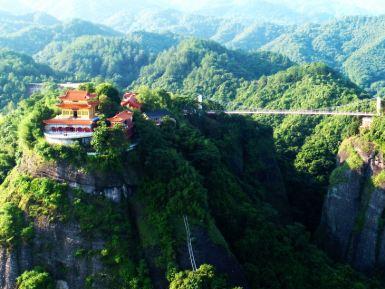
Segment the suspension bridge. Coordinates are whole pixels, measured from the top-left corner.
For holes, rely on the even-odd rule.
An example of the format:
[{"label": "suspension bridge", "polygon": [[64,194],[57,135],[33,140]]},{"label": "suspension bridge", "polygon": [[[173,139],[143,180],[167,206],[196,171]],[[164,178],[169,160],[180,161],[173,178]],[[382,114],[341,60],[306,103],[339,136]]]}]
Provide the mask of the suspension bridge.
[{"label": "suspension bridge", "polygon": [[[315,110],[283,110],[261,109],[249,109],[247,110],[238,110],[220,111],[226,114],[249,115],[255,114],[268,115],[333,115],[348,116],[369,117],[373,117],[377,115],[377,113],[365,112],[348,112],[350,111],[345,112],[341,111]],[[219,111],[208,111],[207,114],[215,114],[219,113]]]},{"label": "suspension bridge", "polygon": [[[370,111],[349,111],[351,104],[333,107],[321,109],[278,109],[256,108],[252,109],[248,108],[239,108],[235,110],[216,111],[216,110],[207,111],[208,114],[214,114],[223,113],[231,115],[233,114],[242,115],[305,115],[344,116],[354,116],[366,118],[371,118],[375,116],[383,115],[383,104],[381,99],[377,97],[376,108],[376,112]],[[367,99],[360,102],[362,103],[375,101],[375,99]]]}]

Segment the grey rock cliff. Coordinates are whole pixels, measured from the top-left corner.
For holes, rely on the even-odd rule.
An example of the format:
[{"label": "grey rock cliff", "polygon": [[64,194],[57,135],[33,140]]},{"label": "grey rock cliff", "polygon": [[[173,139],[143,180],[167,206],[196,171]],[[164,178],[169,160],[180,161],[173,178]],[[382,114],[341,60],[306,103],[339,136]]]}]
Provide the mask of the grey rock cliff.
[{"label": "grey rock cliff", "polygon": [[[351,170],[345,163],[349,157],[349,153],[343,150],[339,152],[338,158],[339,168],[342,173],[338,182],[331,185],[327,194],[324,204],[322,217],[319,231],[320,243],[331,255],[337,259],[349,262],[352,266],[358,270],[368,273],[372,272],[375,268],[385,268],[385,236],[384,225],[385,203],[385,188],[384,184],[374,184],[373,181],[378,174],[385,170],[383,154],[375,152],[374,148],[370,145],[366,144],[366,149],[362,149],[362,141],[350,140],[351,146],[362,161],[361,165]],[[344,165],[346,169],[341,170]]]},{"label": "grey rock cliff", "polygon": [[90,173],[85,172],[73,166],[64,163],[50,162],[45,162],[34,156],[26,156],[21,159],[21,161],[18,167],[18,171],[32,176],[33,177],[47,177],[54,180],[67,183],[71,188],[81,188],[84,192],[95,195],[102,195],[111,200],[118,203],[122,198],[132,194],[132,189],[136,183],[131,181],[136,178],[127,170],[127,176],[119,176],[113,172],[109,173],[104,172],[100,173],[96,172]]},{"label": "grey rock cliff", "polygon": [[88,241],[82,238],[80,233],[80,229],[77,224],[73,223],[61,224],[51,222],[44,218],[40,218],[39,224],[35,224],[36,236],[30,244],[23,244],[17,248],[0,248],[0,280],[1,288],[8,289],[15,288],[16,278],[26,270],[31,270],[33,267],[43,265],[48,271],[53,273],[53,277],[57,280],[61,280],[62,285],[66,284],[70,288],[84,288],[84,284],[87,276],[100,272],[103,268],[103,265],[99,259],[95,257],[87,259],[76,257],[76,253],[80,248],[91,249],[99,249],[103,248],[104,240],[96,240]]},{"label": "grey rock cliff", "polygon": [[[37,266],[41,266],[51,273],[56,282],[57,288],[84,289],[87,277],[104,271],[104,265],[97,254],[85,257],[78,254],[81,250],[90,251],[100,250],[104,248],[105,241],[101,238],[96,237],[91,240],[83,236],[77,219],[64,222],[54,221],[44,216],[38,216],[34,221],[35,236],[28,244],[24,244],[14,247],[0,247],[0,289],[16,289],[16,278],[26,270],[30,270]],[[119,203],[131,193],[132,184],[124,182],[115,175],[97,174],[86,173],[64,164],[53,163],[46,163],[35,157],[23,157],[17,168],[19,173],[29,175],[33,177],[46,177],[69,184],[69,198],[72,194],[72,188],[81,188],[87,193],[95,195],[102,195],[114,202]],[[104,288],[94,282],[93,288]]]}]

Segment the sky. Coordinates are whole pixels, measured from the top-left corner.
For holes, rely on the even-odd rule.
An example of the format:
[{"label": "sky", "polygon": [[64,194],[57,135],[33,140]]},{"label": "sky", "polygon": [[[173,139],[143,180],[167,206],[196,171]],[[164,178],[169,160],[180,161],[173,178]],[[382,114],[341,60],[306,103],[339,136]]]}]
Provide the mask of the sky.
[{"label": "sky", "polygon": [[236,6],[246,6],[255,3],[259,1],[269,2],[288,7],[296,12],[307,13],[319,10],[334,14],[337,16],[355,14],[385,14],[385,0],[139,0],[43,0],[0,0],[0,10],[4,10],[19,14],[37,11],[43,11],[60,19],[71,17],[72,13],[77,18],[81,13],[85,14],[80,18],[86,18],[87,9],[95,11],[102,11],[106,14],[112,14],[125,9],[133,10],[150,7],[167,8],[173,8],[185,11],[200,11],[218,6],[230,4]]},{"label": "sky", "polygon": [[[330,1],[318,0],[271,0],[271,2],[280,3],[282,2],[292,7],[305,5],[309,7],[313,4],[315,3],[317,4],[323,2],[329,2],[338,5],[342,5],[347,7],[352,6],[353,6],[364,9],[369,11],[374,12],[378,11],[378,9],[385,11],[385,1],[383,0],[334,0]],[[245,0],[241,0],[239,1],[243,1]]]}]

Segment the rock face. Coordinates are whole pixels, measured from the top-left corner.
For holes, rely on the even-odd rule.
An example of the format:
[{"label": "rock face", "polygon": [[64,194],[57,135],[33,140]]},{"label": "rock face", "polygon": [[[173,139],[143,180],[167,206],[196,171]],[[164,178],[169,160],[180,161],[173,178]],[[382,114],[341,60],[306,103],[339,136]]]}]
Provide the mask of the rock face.
[{"label": "rock face", "polygon": [[[101,237],[87,238],[82,235],[80,224],[75,220],[63,222],[52,220],[44,216],[38,216],[34,221],[35,237],[29,242],[13,247],[0,247],[0,289],[16,289],[16,278],[25,271],[30,270],[37,266],[41,266],[52,275],[56,283],[56,288],[63,289],[81,289],[86,288],[87,277],[106,272],[105,265],[100,258],[100,254],[94,254],[83,256],[81,252],[98,252],[105,248],[106,241]],[[73,193],[72,188],[80,188],[85,192],[91,195],[102,195],[117,204],[125,201],[130,211],[129,216],[132,220],[132,224],[137,223],[138,228],[134,229],[136,241],[143,244],[143,239],[153,238],[153,235],[145,236],[138,224],[146,221],[143,208],[139,209],[134,200],[135,177],[128,173],[124,176],[119,176],[112,174],[87,173],[65,164],[45,162],[33,156],[24,156],[17,167],[18,172],[34,177],[46,177],[61,182],[67,183],[70,187],[68,193],[70,198]],[[201,264],[208,263],[214,265],[220,274],[228,274],[230,283],[235,286],[240,285],[247,289],[248,287],[243,269],[229,249],[221,234],[213,223],[209,228],[198,225],[200,221],[196,220],[191,225],[192,242],[198,268]],[[149,275],[155,288],[169,288],[165,270],[159,268],[157,258],[161,249],[157,240],[154,246],[139,248],[143,249],[143,254],[149,269]],[[192,269],[186,243],[185,229],[182,218],[178,218],[174,240],[178,240],[176,261],[178,266],[181,270]],[[106,289],[105,284],[100,284],[94,281],[92,288]]]},{"label": "rock face", "polygon": [[[234,286],[240,286],[245,289],[249,288],[249,287],[246,281],[246,277],[243,269],[235,257],[225,245],[224,240],[219,242],[213,242],[207,231],[201,227],[194,225],[196,226],[191,226],[192,248],[196,264],[199,266],[206,263],[215,265],[217,271],[228,276],[229,285]],[[184,244],[178,248],[178,262],[182,269],[191,269],[191,263],[188,251],[187,244]],[[211,229],[218,232],[215,233],[220,234],[215,227]]]},{"label": "rock face", "polygon": [[[385,203],[385,185],[383,176],[385,172],[384,159],[382,153],[376,153],[373,147],[369,144],[356,138],[345,141],[345,147],[340,150],[338,157],[339,166],[333,173],[331,180],[331,185],[325,200],[321,222],[319,230],[321,243],[330,254],[337,259],[349,262],[355,269],[368,273],[377,268],[385,268],[385,233],[384,229]],[[351,157],[356,157],[355,162],[351,161]]]},{"label": "rock face", "polygon": [[23,244],[16,249],[12,248],[0,248],[0,286],[4,289],[11,289],[15,288],[15,279],[26,270],[30,270],[36,266],[43,265],[48,271],[53,273],[53,278],[58,281],[58,288],[84,288],[86,277],[99,272],[103,269],[103,265],[98,257],[80,258],[75,255],[80,248],[91,250],[101,250],[104,244],[104,240],[96,240],[88,241],[81,237],[79,225],[72,223],[61,224],[59,223],[53,223],[44,218],[40,218],[39,224],[35,224],[35,237],[31,244]]},{"label": "rock face", "polygon": [[[16,278],[24,272],[37,266],[41,266],[50,273],[56,281],[57,288],[66,288],[77,289],[84,288],[87,277],[103,271],[104,266],[98,254],[85,257],[79,256],[80,251],[101,251],[104,247],[105,241],[101,238],[86,239],[81,232],[80,225],[75,220],[63,222],[51,220],[44,216],[40,216],[34,220],[35,236],[31,242],[10,248],[0,247],[0,289],[16,289]],[[65,164],[51,163],[46,163],[36,157],[24,156],[17,168],[19,173],[29,175],[33,177],[45,177],[67,183],[70,188],[81,188],[84,192],[94,195],[102,195],[116,203],[123,202],[131,193],[134,183],[127,183],[128,178],[120,178],[115,175],[88,174]],[[94,288],[104,287],[93,284]],[[72,190],[68,192],[70,196]]]},{"label": "rock face", "polygon": [[66,183],[73,188],[81,188],[84,192],[95,195],[102,195],[111,200],[117,203],[121,201],[123,197],[127,198],[132,192],[135,182],[131,181],[136,178],[129,174],[129,170],[126,176],[119,176],[113,173],[86,173],[72,166],[66,164],[53,162],[45,162],[34,156],[26,156],[22,158],[21,162],[18,166],[18,171],[32,176],[33,177],[47,177],[57,181]]}]

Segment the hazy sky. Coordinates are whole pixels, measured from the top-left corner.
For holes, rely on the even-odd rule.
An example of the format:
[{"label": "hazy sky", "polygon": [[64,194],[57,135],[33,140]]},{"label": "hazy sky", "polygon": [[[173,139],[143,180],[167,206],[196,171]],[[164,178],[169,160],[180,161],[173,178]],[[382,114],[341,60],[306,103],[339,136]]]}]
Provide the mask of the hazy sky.
[{"label": "hazy sky", "polygon": [[[87,9],[84,7],[90,7],[90,9],[99,9],[108,13],[121,11],[125,9],[136,9],[146,7],[153,7],[174,8],[189,11],[195,11],[200,9],[211,8],[223,4],[229,4],[242,6],[255,3],[259,1],[269,2],[289,7],[295,11],[306,13],[319,9],[339,15],[355,14],[359,13],[361,9],[365,12],[377,14],[381,13],[385,14],[385,0],[0,0],[0,10],[5,10],[17,13],[24,13],[38,10],[46,12],[60,18],[67,18],[74,12],[87,14]],[[74,16],[79,18],[79,15]]]}]

